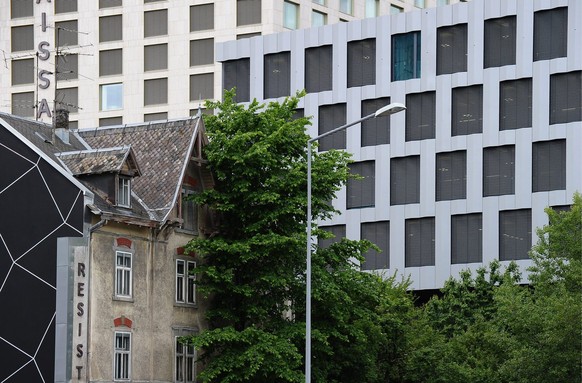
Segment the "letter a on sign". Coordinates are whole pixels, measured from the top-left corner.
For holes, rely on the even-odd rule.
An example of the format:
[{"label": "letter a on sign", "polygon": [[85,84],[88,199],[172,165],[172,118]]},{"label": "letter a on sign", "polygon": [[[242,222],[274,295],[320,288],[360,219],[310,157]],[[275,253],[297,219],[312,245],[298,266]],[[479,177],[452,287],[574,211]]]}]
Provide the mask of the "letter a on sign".
[{"label": "letter a on sign", "polygon": [[40,118],[44,112],[47,114],[47,117],[51,118],[52,116],[48,103],[46,99],[43,99],[39,102],[37,114],[37,118]]}]

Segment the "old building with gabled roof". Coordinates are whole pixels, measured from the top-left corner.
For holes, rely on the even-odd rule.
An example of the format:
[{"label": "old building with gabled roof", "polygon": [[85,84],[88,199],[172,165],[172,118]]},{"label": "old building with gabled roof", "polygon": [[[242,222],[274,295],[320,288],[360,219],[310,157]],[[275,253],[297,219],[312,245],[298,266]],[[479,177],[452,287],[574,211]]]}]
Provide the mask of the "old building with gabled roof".
[{"label": "old building with gabled roof", "polygon": [[[213,186],[213,180],[202,156],[202,148],[207,141],[200,116],[182,120],[70,131],[65,125],[54,128],[48,125],[0,113],[3,152],[13,152],[12,147],[21,140],[48,159],[53,168],[88,195],[80,209],[73,210],[84,225],[76,231],[84,238],[71,244],[65,252],[65,266],[61,296],[63,303],[55,309],[57,317],[63,317],[63,330],[57,333],[49,359],[64,360],[40,375],[28,375],[26,381],[52,381],[49,375],[54,374],[54,381],[91,381],[110,382],[120,380],[151,382],[186,382],[196,380],[195,349],[179,344],[178,337],[202,330],[204,326],[203,307],[196,294],[194,269],[197,257],[185,253],[183,246],[191,239],[203,232],[210,216],[185,197]],[[19,357],[14,357],[15,362],[0,367],[0,381],[20,381],[18,369],[25,370]],[[44,214],[18,218],[23,221],[43,221]],[[29,188],[24,195],[33,200],[35,191]],[[3,137],[16,134],[16,139],[9,142]],[[16,310],[27,311],[26,305],[22,303]],[[1,321],[0,332],[9,331]],[[2,185],[9,182],[2,172]],[[6,195],[1,190],[0,201]]]}]

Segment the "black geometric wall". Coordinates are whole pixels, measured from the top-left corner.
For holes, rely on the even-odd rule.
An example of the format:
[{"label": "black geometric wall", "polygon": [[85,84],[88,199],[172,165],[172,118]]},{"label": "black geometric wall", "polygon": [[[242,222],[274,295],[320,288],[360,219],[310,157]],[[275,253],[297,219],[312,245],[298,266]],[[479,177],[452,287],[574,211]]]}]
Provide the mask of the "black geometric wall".
[{"label": "black geometric wall", "polygon": [[82,237],[83,229],[83,192],[25,144],[0,125],[0,357],[0,382],[54,382],[56,298],[56,277],[57,237]]}]

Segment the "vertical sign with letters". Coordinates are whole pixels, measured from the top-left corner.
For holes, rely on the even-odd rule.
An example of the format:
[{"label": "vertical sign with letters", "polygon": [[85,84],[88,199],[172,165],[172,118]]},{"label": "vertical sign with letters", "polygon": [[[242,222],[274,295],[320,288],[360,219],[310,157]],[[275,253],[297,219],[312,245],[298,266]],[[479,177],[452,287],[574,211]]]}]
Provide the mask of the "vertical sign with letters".
[{"label": "vertical sign with letters", "polygon": [[[52,13],[52,4],[51,0],[36,0],[36,11],[40,16],[40,40],[36,46],[36,55],[38,59],[37,77],[38,91],[39,89],[38,100],[36,107],[36,119],[41,121],[43,117],[52,118],[51,108],[48,100],[54,99],[54,90],[51,90],[51,78],[54,78],[54,72],[50,70],[49,59],[52,57],[51,50],[54,45],[50,43],[54,40],[54,27],[50,27],[47,18],[47,13]],[[56,57],[54,57],[54,66],[56,69]]]},{"label": "vertical sign with letters", "polygon": [[88,251],[76,251],[74,255],[73,274],[73,316],[72,320],[73,324],[72,329],[72,367],[71,382],[78,383],[87,382],[87,355],[88,351],[87,347],[88,323],[88,297],[89,265]]}]

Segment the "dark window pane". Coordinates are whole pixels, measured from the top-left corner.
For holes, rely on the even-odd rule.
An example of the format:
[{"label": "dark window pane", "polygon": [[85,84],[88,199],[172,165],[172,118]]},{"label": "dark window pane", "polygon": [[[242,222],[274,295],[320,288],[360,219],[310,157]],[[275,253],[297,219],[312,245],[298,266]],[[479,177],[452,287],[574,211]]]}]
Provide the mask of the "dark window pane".
[{"label": "dark window pane", "polygon": [[504,261],[510,260],[529,259],[528,253],[532,245],[532,232],[531,209],[523,209],[521,210],[503,211],[499,212],[499,260]]},{"label": "dark window pane", "polygon": [[64,81],[76,79],[78,78],[78,54],[70,54],[69,53],[58,56],[57,73],[57,77],[59,81],[64,80]]},{"label": "dark window pane", "polygon": [[451,26],[441,27],[437,29],[437,75],[454,73],[467,71],[467,24],[459,24]]},{"label": "dark window pane", "polygon": [[144,12],[144,37],[160,36],[167,35],[168,31],[168,11],[165,9],[161,10],[150,11]]},{"label": "dark window pane", "polygon": [[452,88],[452,119],[451,123],[452,131],[452,136],[482,133],[483,99],[482,85],[473,85],[475,86]]},{"label": "dark window pane", "polygon": [[420,78],[421,70],[421,38],[420,31],[413,32],[395,35],[392,36],[392,81],[397,81],[415,78]]},{"label": "dark window pane", "polygon": [[77,20],[67,21],[59,22],[55,23],[55,41],[59,43],[57,44],[59,47],[72,46],[78,45],[78,24]]},{"label": "dark window pane", "polygon": [[456,264],[473,263],[482,262],[482,213],[474,213],[476,214],[456,215],[451,216],[451,263]]},{"label": "dark window pane", "polygon": [[366,161],[364,162],[353,163],[349,165],[350,174],[358,176],[355,178],[349,178],[347,183],[346,196],[347,209],[367,207],[373,207],[375,204],[375,161]]},{"label": "dark window pane", "polygon": [[237,40],[259,36],[261,36],[261,33],[259,32],[255,32],[257,33],[252,33],[238,34],[236,37]]},{"label": "dark window pane", "polygon": [[381,252],[371,249],[364,254],[365,260],[361,267],[364,270],[388,269],[390,264],[389,262],[390,254],[390,225],[389,221],[382,221],[378,222],[361,223],[361,239],[370,241],[380,248]]},{"label": "dark window pane", "polygon": [[155,45],[144,46],[144,71],[148,71],[161,70],[167,69],[168,65],[168,44],[157,44]]},{"label": "dark window pane", "polygon": [[445,153],[437,153],[436,158],[436,201],[460,199],[466,198],[466,151],[457,151]]},{"label": "dark window pane", "polygon": [[57,109],[65,109],[72,113],[77,113],[79,105],[78,104],[78,88],[74,88],[58,89],[56,93],[57,103]]},{"label": "dark window pane", "polygon": [[122,0],[99,0],[99,7],[100,9],[114,7],[121,6],[122,4]]},{"label": "dark window pane", "polygon": [[566,139],[550,141],[540,142],[534,142],[532,146],[532,192],[556,190],[566,190]]},{"label": "dark window pane", "polygon": [[515,194],[515,146],[511,145],[507,146],[484,148],[483,153],[483,196],[494,196],[511,194]]},{"label": "dark window pane", "polygon": [[117,41],[122,40],[122,15],[115,15],[113,16],[99,17],[99,42]]},{"label": "dark window pane", "polygon": [[163,121],[168,119],[168,113],[166,112],[159,112],[161,113],[156,113],[144,114],[144,122],[159,121]]},{"label": "dark window pane", "polygon": [[[390,115],[369,119],[361,123],[361,146],[372,146],[386,144],[390,144]],[[361,114],[362,118],[374,113],[379,109],[390,104],[390,100],[389,96],[384,98],[368,100],[362,101],[361,106],[362,113]]]},{"label": "dark window pane", "polygon": [[190,101],[198,100],[202,100],[211,99],[214,97],[214,78],[213,73],[205,73],[207,74],[190,75]]},{"label": "dark window pane", "polygon": [[122,125],[122,117],[111,117],[107,118],[103,118],[99,119],[99,125],[100,127],[111,126]]},{"label": "dark window pane", "polygon": [[248,102],[250,99],[250,58],[244,58],[242,59],[227,61],[222,63],[223,69],[223,89],[231,91],[232,88],[236,88],[236,96],[235,100],[238,102]]},{"label": "dark window pane", "polygon": [[332,62],[332,45],[327,45],[318,47],[308,48],[305,51],[305,87],[307,93],[311,93],[332,90],[332,81],[333,77]]},{"label": "dark window pane", "polygon": [[346,229],[345,225],[336,225],[332,226],[320,227],[320,228],[326,231],[331,232],[334,236],[333,238],[325,239],[318,239],[318,246],[324,248],[325,248],[334,243],[340,242],[342,238],[346,238]]},{"label": "dark window pane", "polygon": [[[318,136],[346,124],[346,104],[342,103],[343,104],[325,105],[319,107]],[[345,149],[346,145],[346,132],[344,130],[320,139],[319,142],[319,150],[326,151],[332,149]]]},{"label": "dark window pane", "polygon": [[497,67],[516,64],[516,16],[507,16],[507,17],[485,20],[484,53],[484,68]]},{"label": "dark window pane", "polygon": [[504,81],[500,83],[499,129],[503,130],[523,128],[532,126],[532,78],[525,78],[516,80]]},{"label": "dark window pane", "polygon": [[190,66],[207,65],[214,63],[214,41],[213,37],[208,39],[204,39],[194,40],[190,41]]},{"label": "dark window pane", "polygon": [[408,156],[410,157],[392,158],[390,161],[390,204],[393,205],[419,203],[420,201],[420,156]]},{"label": "dark window pane", "polygon": [[210,30],[214,29],[214,4],[212,3],[210,4],[196,5],[190,7],[190,31]]},{"label": "dark window pane", "polygon": [[562,57],[566,57],[567,52],[568,11],[567,7],[563,7],[553,9],[535,12],[534,15],[534,36],[533,61],[552,59]]},{"label": "dark window pane", "polygon": [[264,56],[264,98],[276,98],[290,95],[290,52],[282,52],[280,53],[268,54]]},{"label": "dark window pane", "polygon": [[28,50],[34,49],[34,34],[33,25],[24,25],[26,26],[11,27],[11,48],[12,52]]},{"label": "dark window pane", "polygon": [[347,81],[348,87],[355,87],[375,84],[376,78],[376,40],[373,38],[369,39],[356,41],[349,41],[347,47],[348,51],[347,64]]},{"label": "dark window pane", "polygon": [[406,94],[406,103],[407,107],[406,116],[406,131],[405,133],[406,141],[412,141],[426,139],[431,139],[435,138],[435,130],[436,118],[435,114],[436,104],[436,100],[435,91],[412,94]]},{"label": "dark window pane", "polygon": [[247,25],[254,24],[261,24],[261,0],[237,0],[237,26]]},{"label": "dark window pane", "polygon": [[23,117],[34,117],[34,108],[35,104],[34,99],[34,92],[24,92],[20,93],[12,93],[12,114]]},{"label": "dark window pane", "polygon": [[34,0],[10,0],[11,12],[11,18],[29,17],[33,16],[33,8]]},{"label": "dark window pane", "polygon": [[122,74],[123,61],[122,58],[122,49],[115,49],[113,50],[107,50],[99,52],[99,75],[102,76]]},{"label": "dark window pane", "polygon": [[435,266],[435,220],[432,216],[428,218],[410,219],[405,220],[405,267]]},{"label": "dark window pane", "polygon": [[34,58],[18,60],[11,60],[11,65],[12,85],[29,84],[34,83],[35,79],[35,69]]},{"label": "dark window pane", "polygon": [[168,78],[161,78],[159,79],[152,79],[144,81],[144,105],[167,104],[168,98]]},{"label": "dark window pane", "polygon": [[582,71],[576,71],[574,72],[554,74],[550,75],[550,124],[566,123],[576,121],[582,121]]},{"label": "dark window pane", "polygon": [[60,13],[75,12],[77,11],[77,0],[54,0],[55,4],[54,6],[55,12],[56,14]]}]

